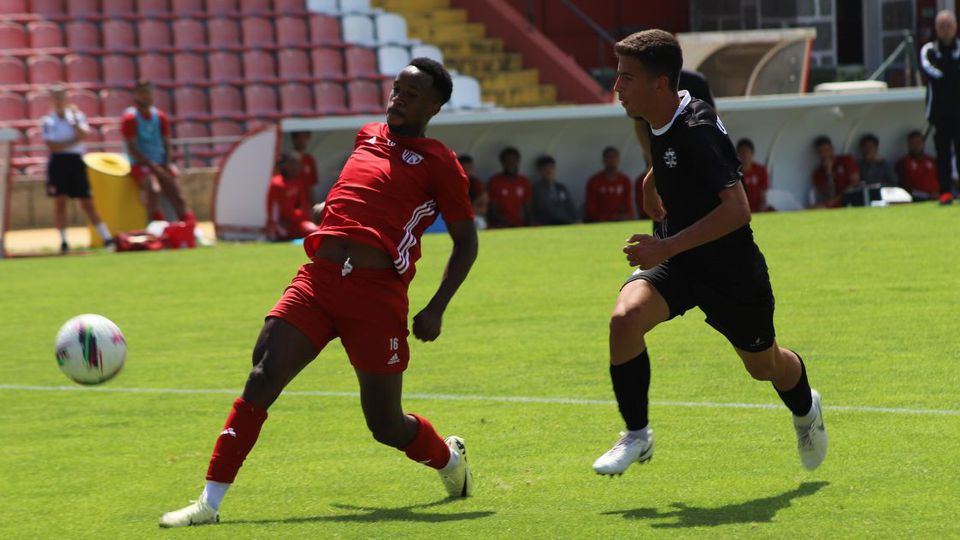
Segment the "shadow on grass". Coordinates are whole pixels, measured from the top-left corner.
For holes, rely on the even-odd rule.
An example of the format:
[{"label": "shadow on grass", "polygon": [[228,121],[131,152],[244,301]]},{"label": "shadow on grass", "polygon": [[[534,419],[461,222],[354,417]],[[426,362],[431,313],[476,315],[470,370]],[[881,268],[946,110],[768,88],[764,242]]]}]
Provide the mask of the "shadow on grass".
[{"label": "shadow on grass", "polygon": [[771,522],[778,512],[789,507],[795,499],[812,495],[827,486],[830,482],[805,482],[793,490],[774,496],[756,499],[740,503],[711,508],[694,507],[678,502],[670,504],[672,510],[662,512],[655,508],[643,508],[606,512],[602,515],[621,515],[627,519],[642,519],[657,520],[676,519],[676,521],[650,524],[655,528],[677,528],[711,526],[746,523]]},{"label": "shadow on grass", "polygon": [[454,513],[431,513],[415,511],[455,503],[458,499],[449,498],[429,503],[391,508],[364,507],[345,504],[332,504],[334,508],[355,513],[326,516],[310,516],[255,520],[226,520],[220,525],[241,524],[288,524],[320,522],[343,522],[372,523],[390,521],[428,522],[445,522],[477,519],[491,516],[496,512],[490,511],[481,511]]}]

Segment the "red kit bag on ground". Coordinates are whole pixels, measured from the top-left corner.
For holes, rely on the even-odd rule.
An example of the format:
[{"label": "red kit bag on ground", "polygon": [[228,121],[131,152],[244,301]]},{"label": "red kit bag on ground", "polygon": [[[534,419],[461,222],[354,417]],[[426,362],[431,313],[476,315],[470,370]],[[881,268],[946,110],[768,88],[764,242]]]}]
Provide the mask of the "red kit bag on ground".
[{"label": "red kit bag on ground", "polygon": [[193,224],[180,221],[170,223],[164,230],[162,237],[163,245],[169,249],[194,248],[196,244]]}]

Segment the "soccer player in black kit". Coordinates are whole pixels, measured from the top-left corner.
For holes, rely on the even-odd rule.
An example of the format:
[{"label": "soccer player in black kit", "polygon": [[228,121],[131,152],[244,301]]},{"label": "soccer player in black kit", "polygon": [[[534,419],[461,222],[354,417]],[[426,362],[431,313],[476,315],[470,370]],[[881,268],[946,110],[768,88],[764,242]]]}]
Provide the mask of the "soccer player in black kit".
[{"label": "soccer player in black kit", "polygon": [[653,454],[653,433],[648,423],[648,395],[651,367],[644,336],[657,325],[698,306],[706,315],[706,322],[727,338],[754,379],[770,382],[792,414],[801,463],[809,470],[817,468],[827,453],[827,437],[823,422],[819,393],[810,389],[803,361],[795,352],[777,345],[773,323],[774,299],[763,255],[753,241],[748,200],[741,183],[740,163],[734,147],[713,107],[677,89],[683,55],[673,35],[660,30],[645,30],[617,42],[618,76],[615,88],[628,115],[648,121],[653,167],[643,182],[655,182],[655,190],[644,190],[658,197],[664,214],[657,236],[635,234],[624,249],[629,265],[639,267],[621,288],[610,322],[610,370],[615,396],[627,429],[613,447],[597,459],[592,467],[598,474],[621,475],[632,463],[649,461]]}]

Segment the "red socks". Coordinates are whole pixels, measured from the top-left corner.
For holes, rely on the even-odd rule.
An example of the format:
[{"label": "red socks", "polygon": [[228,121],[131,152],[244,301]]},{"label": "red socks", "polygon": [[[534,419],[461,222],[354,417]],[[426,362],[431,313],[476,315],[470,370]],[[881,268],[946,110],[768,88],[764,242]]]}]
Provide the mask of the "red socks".
[{"label": "red socks", "polygon": [[206,476],[207,480],[225,483],[232,483],[244,461],[256,442],[262,426],[267,417],[267,411],[245,401],[241,398],[237,398],[234,403],[223,429],[216,441]]},{"label": "red socks", "polygon": [[448,462],[450,458],[450,449],[436,431],[429,421],[417,414],[407,413],[419,421],[419,429],[413,441],[403,450],[408,458],[436,469],[442,469]]}]

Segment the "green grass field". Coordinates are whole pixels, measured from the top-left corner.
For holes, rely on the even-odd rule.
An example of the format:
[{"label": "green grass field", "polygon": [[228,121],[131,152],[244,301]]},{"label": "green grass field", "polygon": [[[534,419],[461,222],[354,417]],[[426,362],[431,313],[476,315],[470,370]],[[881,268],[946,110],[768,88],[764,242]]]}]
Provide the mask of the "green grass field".
[{"label": "green grass field", "polygon": [[[752,381],[729,346],[694,312],[659,327],[649,337],[653,369],[651,421],[658,441],[655,460],[616,479],[594,476],[590,463],[616,440],[620,426],[606,367],[607,316],[628,269],[619,250],[629,233],[649,230],[646,222],[482,233],[479,262],[445,317],[444,333],[435,344],[413,343],[405,407],[429,417],[441,432],[462,434],[469,444],[477,495],[469,500],[447,501],[436,473],[373,441],[364,427],[352,371],[338,343],[330,345],[275,404],[257,445],[221,508],[221,525],[175,530],[158,529],[158,516],[199,496],[212,444],[249,370],[250,352],[262,319],[305,258],[301,248],[287,245],[231,245],[181,252],[12,260],[0,264],[0,538],[240,538],[427,537],[434,538],[789,537],[960,538],[956,514],[960,481],[959,254],[957,241],[960,208],[924,206],[761,215],[754,218],[756,236],[767,257],[776,293],[778,340],[805,356],[812,385],[822,392],[831,447],[823,467],[809,474],[799,464],[789,415],[769,385]],[[101,313],[121,325],[130,346],[127,367],[105,390],[140,389],[144,392],[102,392],[76,388],[57,369],[53,349],[54,334],[66,319],[83,312]],[[411,292],[413,310],[420,308],[436,287],[451,242],[436,234],[425,239],[424,256]],[[571,401],[485,399],[517,396]]]}]

